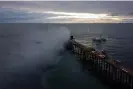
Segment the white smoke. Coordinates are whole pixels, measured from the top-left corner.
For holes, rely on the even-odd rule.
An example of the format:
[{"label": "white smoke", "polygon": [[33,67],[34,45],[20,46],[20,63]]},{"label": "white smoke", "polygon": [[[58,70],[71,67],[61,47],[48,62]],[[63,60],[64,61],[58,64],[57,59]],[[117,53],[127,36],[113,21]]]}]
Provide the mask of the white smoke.
[{"label": "white smoke", "polygon": [[[4,35],[3,34],[5,35],[0,37],[2,37],[0,46],[2,50],[0,52],[1,52],[0,69],[0,89],[10,89],[15,89],[12,87],[12,83],[14,83],[14,82],[19,84],[22,83],[26,83],[23,81],[21,81],[21,78],[25,80],[25,81],[32,82],[32,79],[35,81],[34,78],[30,79],[29,76],[32,75],[36,74],[36,73],[40,75],[44,70],[42,72],[41,68],[47,69],[47,67],[51,65],[55,65],[58,61],[60,57],[59,55],[58,57],[59,51],[65,49],[63,48],[64,42],[65,42],[69,39],[70,35],[70,33],[68,29],[64,27],[48,29],[48,30],[43,29],[39,29],[32,27],[27,28],[29,29],[24,29],[24,27],[20,28],[20,26],[16,27],[16,26],[12,29],[4,29],[0,31],[0,35]],[[19,88],[19,89],[23,86],[18,86]],[[18,85],[13,85],[14,87]],[[11,87],[9,86],[7,85],[11,85]]]},{"label": "white smoke", "polygon": [[40,65],[48,65],[53,63],[57,61],[55,57],[56,57],[57,53],[61,50],[63,50],[63,46],[64,42],[65,42],[69,39],[70,35],[70,33],[68,29],[64,27],[59,27],[61,28],[55,28],[46,30],[40,29],[41,30],[33,29],[29,30],[25,33],[23,34],[23,38],[21,40],[20,44],[20,48],[18,49],[12,49],[12,50],[9,57],[8,58],[7,62],[5,66],[5,72],[8,68],[11,72],[12,71],[20,70],[18,71],[27,70],[33,70],[39,66]]}]

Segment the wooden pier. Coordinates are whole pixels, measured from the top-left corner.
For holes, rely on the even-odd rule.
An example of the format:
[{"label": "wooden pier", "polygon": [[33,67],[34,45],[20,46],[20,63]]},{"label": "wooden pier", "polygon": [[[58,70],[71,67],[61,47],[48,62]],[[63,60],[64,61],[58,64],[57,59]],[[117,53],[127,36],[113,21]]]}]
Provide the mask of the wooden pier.
[{"label": "wooden pier", "polygon": [[132,71],[127,68],[124,67],[119,61],[111,59],[104,54],[96,52],[94,48],[85,46],[79,43],[74,40],[70,40],[72,41],[70,42],[72,47],[71,52],[72,50],[72,54],[73,53],[80,58],[80,60],[85,62],[86,63],[90,66],[91,66],[92,70],[97,71],[95,72],[102,76],[103,80],[104,78],[106,82],[107,82],[115,87],[117,87],[123,89],[133,89],[133,75]]}]

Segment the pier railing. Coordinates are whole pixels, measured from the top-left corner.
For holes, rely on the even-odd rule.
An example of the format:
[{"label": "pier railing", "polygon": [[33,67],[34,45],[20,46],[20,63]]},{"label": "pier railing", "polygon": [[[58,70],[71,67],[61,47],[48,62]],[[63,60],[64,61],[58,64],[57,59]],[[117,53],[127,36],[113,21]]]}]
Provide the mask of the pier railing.
[{"label": "pier railing", "polygon": [[131,71],[124,67],[117,61],[109,58],[107,57],[105,56],[107,55],[97,53],[94,48],[90,47],[87,47],[75,41],[71,41],[72,43],[72,52],[80,58],[80,60],[84,61],[90,65],[92,69],[93,70],[94,70],[99,73],[99,74],[103,76],[103,78],[109,82],[110,83],[122,88],[127,89],[133,89],[133,73]]}]

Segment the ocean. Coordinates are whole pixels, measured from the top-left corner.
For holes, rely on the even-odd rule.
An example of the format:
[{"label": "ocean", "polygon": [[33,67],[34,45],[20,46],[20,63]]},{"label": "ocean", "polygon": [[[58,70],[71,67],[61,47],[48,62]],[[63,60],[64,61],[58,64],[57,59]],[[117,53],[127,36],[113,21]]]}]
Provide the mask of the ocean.
[{"label": "ocean", "polygon": [[[89,46],[91,46],[95,47],[95,43],[94,45],[91,38],[100,37],[101,34],[102,36],[103,37],[107,39],[107,42],[103,43],[100,47],[102,47],[100,48],[108,52],[109,55],[114,59],[121,61],[125,66],[129,67],[133,67],[132,65],[133,61],[133,55],[132,57],[133,49],[132,51],[133,47],[133,34],[132,36],[133,32],[133,24],[131,23],[119,23],[109,24],[111,23],[105,24],[85,24],[81,23],[83,24],[64,24],[60,25],[62,24],[54,25],[55,26],[62,26],[66,27],[70,30],[72,35],[80,42]],[[51,25],[48,26],[51,27],[52,27],[52,23]]]},{"label": "ocean", "polygon": [[20,24],[14,23],[7,23],[9,24],[3,23],[5,24],[0,24],[0,73],[0,89],[51,89],[55,88],[60,89],[66,88],[66,89],[70,88],[79,89],[83,88],[86,89],[90,88],[97,89],[97,87],[101,87],[103,89],[108,89],[103,85],[98,80],[93,77],[86,76],[83,72],[80,64],[73,60],[76,60],[72,55],[66,52],[64,52],[63,44],[68,40],[70,35],[72,35],[80,42],[87,45],[88,46],[95,46],[92,42],[92,38],[101,36],[107,39],[107,42],[103,43],[101,47],[101,49],[102,49],[106,50],[111,57],[117,60],[120,60],[124,65],[128,67],[133,68],[132,63],[133,65],[133,58],[132,53],[133,55],[133,25],[128,23],[126,24],[119,24],[121,23],[115,24],[82,24],[78,23],[72,24],[44,24],[39,23],[35,24],[18,23]]}]

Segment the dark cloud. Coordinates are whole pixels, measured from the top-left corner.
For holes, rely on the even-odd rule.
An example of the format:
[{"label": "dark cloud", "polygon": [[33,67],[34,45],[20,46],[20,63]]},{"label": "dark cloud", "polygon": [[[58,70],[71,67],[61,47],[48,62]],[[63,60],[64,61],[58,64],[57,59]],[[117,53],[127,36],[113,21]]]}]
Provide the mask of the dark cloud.
[{"label": "dark cloud", "polygon": [[27,1],[25,2],[21,1],[17,2],[18,1],[13,1],[7,2],[1,1],[0,7],[1,6],[7,6],[18,7],[23,8],[21,7],[36,8],[42,9],[55,10],[61,11],[76,12],[84,12],[99,13],[108,13],[108,12],[123,14],[127,13],[132,12],[133,4],[133,2],[131,1],[46,1],[36,2],[38,1],[28,2]]},{"label": "dark cloud", "polygon": [[8,8],[4,9],[6,8],[1,8],[0,11],[0,23],[6,22],[4,23],[11,22],[24,22],[22,21],[27,22],[33,22],[31,21],[38,22],[49,22],[44,18],[47,18],[51,16],[55,16],[56,15],[45,13],[32,13],[34,12],[30,13],[28,12],[15,10]]},{"label": "dark cloud", "polygon": [[[46,11],[63,12],[67,12],[72,13],[70,12],[77,13],[92,13],[97,14],[102,13],[109,14],[109,16],[129,16],[133,15],[133,9],[132,11],[133,6],[133,2],[131,1],[31,1],[33,2],[25,1],[0,1],[0,22],[19,22],[23,21],[30,22],[36,21],[34,22],[54,22],[63,21],[64,19],[63,20],[59,19],[54,20],[52,19],[46,19],[49,17],[54,17],[59,15],[47,13],[41,13],[41,11]],[[71,21],[71,19],[66,19],[64,22],[66,21],[67,22]],[[26,9],[26,8],[30,9],[27,11],[22,9]],[[35,12],[38,11],[40,10],[40,12],[38,13]],[[33,11],[32,13],[28,13],[31,11]],[[129,19],[126,19],[126,23],[128,20]],[[132,19],[129,20],[132,21]]]},{"label": "dark cloud", "polygon": [[132,16],[133,14],[133,12],[129,12],[131,13],[129,13],[127,14]]}]

